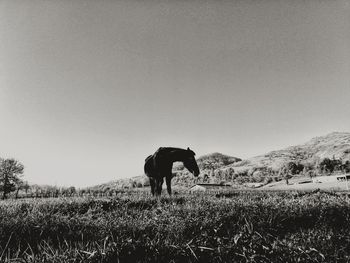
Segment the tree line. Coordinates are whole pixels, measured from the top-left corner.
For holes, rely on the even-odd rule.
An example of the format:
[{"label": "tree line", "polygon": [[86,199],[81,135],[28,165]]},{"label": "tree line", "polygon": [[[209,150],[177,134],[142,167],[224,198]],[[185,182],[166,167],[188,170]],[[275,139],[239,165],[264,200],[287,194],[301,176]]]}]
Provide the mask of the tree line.
[{"label": "tree line", "polygon": [[[321,175],[330,175],[336,173],[350,173],[350,161],[338,159],[334,158],[326,158],[314,161],[295,162],[291,161],[286,163],[278,170],[274,170],[268,167],[261,167],[247,171],[236,171],[231,167],[223,169],[213,169],[204,171],[199,178],[195,178],[189,173],[182,171],[178,175],[174,174],[173,180],[175,184],[187,186],[197,183],[213,183],[220,184],[229,182],[237,184],[242,184],[251,182],[267,184],[273,181],[277,181],[286,180],[287,185],[289,179],[295,175],[303,175],[311,178]],[[129,184],[119,188],[108,186],[78,189],[73,186],[66,187],[62,187],[46,185],[29,185],[28,182],[23,180],[24,165],[15,159],[4,159],[0,158],[0,195],[3,200],[9,197],[19,198],[26,197],[42,198],[55,197],[90,196],[115,196],[129,189],[136,188],[143,188],[149,185],[139,182],[130,181]]]},{"label": "tree line", "polygon": [[84,196],[110,196],[117,195],[120,191],[113,189],[104,189],[104,192],[97,189],[77,189],[73,186],[66,187],[62,187],[46,185],[37,185],[35,184],[31,185],[27,183],[29,182],[23,180],[24,169],[24,165],[17,160],[12,158],[8,159],[0,158],[0,189],[1,199],[14,198],[24,198],[28,197],[35,198],[63,197]]}]

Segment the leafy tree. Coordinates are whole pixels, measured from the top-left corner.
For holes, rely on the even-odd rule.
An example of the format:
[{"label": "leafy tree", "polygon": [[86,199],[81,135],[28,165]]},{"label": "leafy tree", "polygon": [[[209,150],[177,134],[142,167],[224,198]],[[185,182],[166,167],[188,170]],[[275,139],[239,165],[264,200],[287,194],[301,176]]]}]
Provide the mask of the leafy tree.
[{"label": "leafy tree", "polygon": [[324,158],[320,164],[322,172],[325,173],[332,173],[334,169],[334,167],[331,159],[327,158]]},{"label": "leafy tree", "polygon": [[333,159],[327,158],[325,158],[321,161],[319,165],[322,173],[325,174],[330,174],[336,171],[341,171],[342,169],[342,160],[340,159],[335,159],[333,156]]},{"label": "leafy tree", "polygon": [[350,171],[350,161],[348,160],[344,163],[343,168],[346,173],[349,173]]},{"label": "leafy tree", "polygon": [[291,179],[293,175],[298,174],[303,170],[303,165],[299,164],[297,164],[291,161],[282,166],[279,172],[280,176],[280,177],[285,179],[287,186],[289,183],[289,179]]},{"label": "leafy tree", "polygon": [[22,181],[20,178],[23,174],[24,170],[24,166],[21,163],[14,159],[0,159],[0,191],[2,191],[3,192],[2,199],[6,199],[8,194],[11,192],[16,190],[16,186],[20,185]]}]

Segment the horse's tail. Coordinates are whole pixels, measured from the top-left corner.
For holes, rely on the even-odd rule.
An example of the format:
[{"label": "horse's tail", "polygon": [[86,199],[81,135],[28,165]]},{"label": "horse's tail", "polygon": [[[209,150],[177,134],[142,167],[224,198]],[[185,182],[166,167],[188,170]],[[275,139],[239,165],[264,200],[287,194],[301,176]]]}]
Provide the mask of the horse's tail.
[{"label": "horse's tail", "polygon": [[157,169],[158,163],[158,161],[160,156],[163,149],[163,147],[160,147],[153,155],[149,155],[145,160],[144,170],[145,174],[149,177],[153,177],[158,168]]},{"label": "horse's tail", "polygon": [[153,155],[149,155],[145,160],[144,169],[144,173],[148,176],[150,176],[152,172],[153,168]]},{"label": "horse's tail", "polygon": [[150,160],[153,156],[153,155],[149,155],[145,160],[146,163],[149,159]]}]

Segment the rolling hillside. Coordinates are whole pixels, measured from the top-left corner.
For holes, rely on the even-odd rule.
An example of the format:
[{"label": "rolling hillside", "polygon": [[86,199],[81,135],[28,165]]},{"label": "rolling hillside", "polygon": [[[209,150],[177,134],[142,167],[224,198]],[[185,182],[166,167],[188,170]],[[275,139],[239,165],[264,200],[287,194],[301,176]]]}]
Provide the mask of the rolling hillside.
[{"label": "rolling hillside", "polygon": [[229,167],[234,169],[236,173],[242,173],[247,172],[248,175],[252,175],[256,172],[263,169],[277,172],[284,164],[290,162],[290,161],[298,163],[315,163],[326,158],[342,159],[343,161],[350,160],[350,133],[342,132],[335,132],[327,135],[314,138],[304,144],[290,147],[280,150],[270,152],[266,154],[250,158],[233,164],[223,168],[226,169]]},{"label": "rolling hillside", "polygon": [[219,153],[213,153],[206,155],[202,156],[197,159],[197,163],[200,170],[200,176],[196,178],[188,171],[184,168],[182,164],[177,165],[175,164],[173,168],[174,177],[172,181],[173,181],[174,185],[185,186],[190,186],[196,183],[219,183],[226,180],[220,176],[220,170],[224,168],[237,162],[242,161],[240,158],[230,156]]}]

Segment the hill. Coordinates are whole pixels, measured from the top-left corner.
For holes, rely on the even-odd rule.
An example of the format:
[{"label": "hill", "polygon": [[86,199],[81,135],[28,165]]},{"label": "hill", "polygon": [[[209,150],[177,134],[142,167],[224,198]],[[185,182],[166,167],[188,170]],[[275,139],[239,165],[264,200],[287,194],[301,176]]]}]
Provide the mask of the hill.
[{"label": "hill", "polygon": [[277,173],[286,163],[291,162],[303,164],[310,164],[314,166],[326,158],[340,160],[343,162],[350,160],[350,133],[342,132],[334,132],[327,135],[314,138],[304,144],[288,147],[284,149],[270,152],[266,154],[250,158],[233,164],[223,168],[224,170],[229,168],[234,169],[236,173],[241,174],[253,175],[258,172],[267,171],[270,173]]},{"label": "hill", "polygon": [[[209,171],[218,169],[242,160],[242,159],[239,158],[226,155],[216,152],[217,153],[213,153],[201,156],[200,157],[196,159],[198,166],[202,174],[205,171]],[[174,172],[179,172],[184,170],[185,169],[182,163],[175,163],[173,167]]]}]

